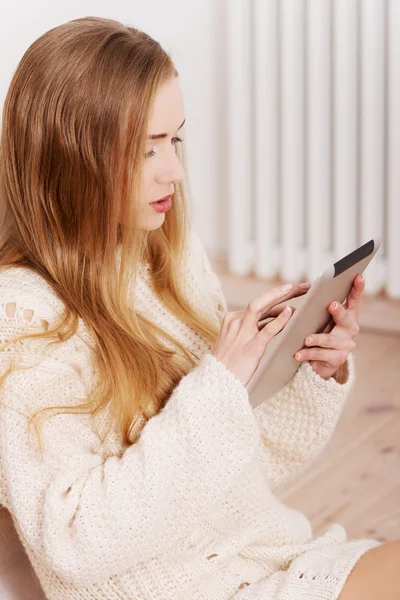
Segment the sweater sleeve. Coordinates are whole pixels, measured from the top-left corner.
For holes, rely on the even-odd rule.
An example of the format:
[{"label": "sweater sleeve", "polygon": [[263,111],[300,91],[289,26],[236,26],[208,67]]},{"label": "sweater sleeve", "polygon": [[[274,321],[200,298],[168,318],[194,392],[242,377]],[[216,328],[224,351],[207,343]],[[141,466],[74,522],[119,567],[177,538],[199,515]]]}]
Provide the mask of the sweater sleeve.
[{"label": "sweater sleeve", "polygon": [[321,378],[313,369],[309,361],[303,362],[291,381],[281,390],[258,405],[253,411],[260,427],[261,439],[258,455],[261,462],[265,467],[271,489],[277,488],[303,472],[317,457],[327,445],[332,436],[346,401],[352,389],[354,381],[354,358],[351,353],[347,360],[347,379],[343,384],[339,383],[332,377],[328,380]]},{"label": "sweater sleeve", "polygon": [[[326,446],[331,438],[345,403],[352,389],[355,380],[354,357],[350,354],[344,366],[344,383],[339,383],[333,377],[328,380],[321,378],[313,369],[309,361],[303,362],[290,382],[272,397],[267,398],[253,410],[260,428],[261,442],[258,451],[258,457],[265,468],[271,489],[277,488],[298,475],[308,467]],[[212,281],[216,299],[214,303],[216,312],[228,310],[227,302],[220,283],[212,266],[199,236],[195,233],[195,242],[202,257],[203,276]]]},{"label": "sweater sleeve", "polygon": [[[59,413],[41,420],[41,437],[44,451],[39,453],[27,428],[28,417],[45,406],[81,404],[85,399],[85,390],[79,368],[81,357],[71,351],[69,361],[63,361],[51,354],[31,368],[11,373],[0,388],[0,500],[10,511],[20,534],[33,552],[66,584],[85,586],[97,583],[164,552],[191,532],[241,475],[256,452],[260,440],[258,425],[249,403],[247,390],[233,372],[211,354],[204,354],[197,366],[181,379],[163,409],[146,423],[137,442],[125,449],[122,456],[112,456],[104,460],[102,454],[94,449],[98,443],[88,414]],[[13,336],[25,334],[27,327],[22,320],[0,319],[0,339],[4,342],[12,329]],[[7,352],[0,352],[0,368],[4,371]],[[31,360],[28,350],[23,350],[25,364]]]}]

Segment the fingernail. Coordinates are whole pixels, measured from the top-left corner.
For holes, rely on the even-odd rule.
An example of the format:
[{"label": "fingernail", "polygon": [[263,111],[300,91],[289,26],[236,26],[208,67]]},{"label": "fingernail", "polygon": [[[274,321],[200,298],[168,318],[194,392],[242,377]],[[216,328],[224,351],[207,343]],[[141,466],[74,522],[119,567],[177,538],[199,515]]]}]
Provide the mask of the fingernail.
[{"label": "fingernail", "polygon": [[299,287],[303,289],[308,289],[311,285],[311,283],[301,283],[300,282]]},{"label": "fingernail", "polygon": [[333,302],[332,306],[332,310],[336,310],[336,309],[338,305],[338,304],[337,302]]},{"label": "fingernail", "polygon": [[360,275],[360,282],[364,282],[364,279],[362,275]]},{"label": "fingernail", "polygon": [[288,291],[292,289],[292,284],[290,283],[288,284],[286,284],[280,288],[282,292],[283,291]]},{"label": "fingernail", "polygon": [[306,343],[309,344],[311,344],[312,340],[312,339],[309,335],[306,339]]},{"label": "fingernail", "polygon": [[295,357],[297,359],[295,360],[300,360],[301,356],[300,353],[296,353]]}]

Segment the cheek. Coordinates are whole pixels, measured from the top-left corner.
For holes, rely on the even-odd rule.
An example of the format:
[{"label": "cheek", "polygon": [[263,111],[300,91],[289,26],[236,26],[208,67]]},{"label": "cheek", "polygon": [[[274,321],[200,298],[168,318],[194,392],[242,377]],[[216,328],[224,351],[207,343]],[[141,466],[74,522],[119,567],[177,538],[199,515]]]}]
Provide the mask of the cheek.
[{"label": "cheek", "polygon": [[[141,185],[141,195],[142,199],[147,198],[150,202],[152,198],[151,193],[151,188],[154,184],[155,175],[155,171],[153,165],[146,163],[142,170]],[[148,163],[152,159],[147,159]]]}]

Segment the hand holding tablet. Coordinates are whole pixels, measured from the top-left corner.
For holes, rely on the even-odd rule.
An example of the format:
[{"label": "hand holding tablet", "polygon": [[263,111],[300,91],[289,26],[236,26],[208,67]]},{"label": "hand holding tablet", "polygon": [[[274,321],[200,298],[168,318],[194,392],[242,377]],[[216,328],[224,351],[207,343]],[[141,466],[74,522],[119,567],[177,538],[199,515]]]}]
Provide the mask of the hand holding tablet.
[{"label": "hand holding tablet", "polygon": [[333,376],[343,384],[347,376],[346,362],[349,355],[356,347],[354,339],[359,332],[358,318],[361,299],[365,286],[363,275],[358,274],[354,280],[352,288],[343,305],[335,301],[330,304],[328,309],[333,318],[333,322],[328,324],[322,333],[310,335],[304,341],[304,346],[295,355],[295,359],[299,361],[309,361],[315,372],[323,378],[328,379]]},{"label": "hand holding tablet", "polygon": [[[303,347],[306,337],[312,334],[317,334],[316,340],[322,340],[317,335],[330,331],[332,324],[332,315],[328,310],[333,300],[341,304],[349,295],[355,279],[358,274],[362,274],[380,247],[382,241],[372,239],[328,268],[317,277],[306,294],[303,304],[296,310],[284,328],[278,332],[268,344],[257,369],[251,379],[248,386],[251,406],[255,407],[281,389],[288,383],[302,364],[293,357]],[[308,351],[304,349],[301,353]]]},{"label": "hand holding tablet", "polygon": [[[244,310],[227,313],[223,319],[221,328],[212,350],[212,355],[227,366],[242,382],[246,387],[257,368],[267,346],[278,332],[282,330],[291,316],[292,312],[291,307],[278,311],[276,305],[289,298],[307,293],[301,284],[287,284],[268,291],[263,295],[252,300]],[[268,315],[275,316],[273,320],[260,329],[257,323]]]}]

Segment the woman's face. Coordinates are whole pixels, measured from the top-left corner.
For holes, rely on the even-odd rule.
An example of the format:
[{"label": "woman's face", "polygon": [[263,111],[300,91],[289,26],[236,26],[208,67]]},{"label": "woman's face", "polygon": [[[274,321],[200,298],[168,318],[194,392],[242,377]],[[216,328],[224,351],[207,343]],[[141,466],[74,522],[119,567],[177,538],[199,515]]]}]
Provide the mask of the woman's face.
[{"label": "woman's face", "polygon": [[182,139],[182,132],[181,128],[185,119],[185,114],[181,89],[177,78],[174,77],[158,89],[150,119],[148,136],[163,136],[156,139],[148,139],[146,146],[146,155],[144,162],[142,185],[142,199],[140,228],[148,230],[155,230],[163,224],[165,217],[165,213],[157,212],[151,203],[173,193],[175,183],[183,181],[185,173],[176,152],[175,145],[180,143],[178,138]]}]

